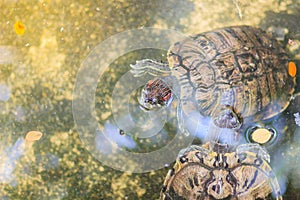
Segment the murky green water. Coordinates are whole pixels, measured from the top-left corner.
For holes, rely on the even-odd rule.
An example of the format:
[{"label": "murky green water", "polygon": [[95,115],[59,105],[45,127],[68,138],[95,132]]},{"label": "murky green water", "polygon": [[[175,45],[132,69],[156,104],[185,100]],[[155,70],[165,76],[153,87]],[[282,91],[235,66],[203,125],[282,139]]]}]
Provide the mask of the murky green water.
[{"label": "murky green water", "polygon": [[[135,153],[149,153],[167,146],[177,133],[176,101],[170,109],[155,116],[140,114],[134,103],[136,94],[130,90],[127,98],[121,98],[127,94],[122,92],[134,85],[136,80],[125,76],[137,59],[149,58],[166,61],[166,49],[145,49],[122,53],[120,49],[130,48],[133,43],[139,45],[139,40],[145,42],[150,37],[162,39],[163,33],[152,33],[142,37],[119,42],[119,37],[113,37],[111,46],[109,45],[93,59],[92,50],[102,45],[105,39],[127,30],[140,30],[151,27],[173,30],[188,35],[202,32],[225,26],[246,24],[261,27],[265,29],[274,26],[287,29],[292,36],[299,37],[300,5],[298,0],[281,1],[277,0],[258,0],[250,2],[245,0],[206,1],[202,0],[127,1],[45,0],[5,0],[0,2],[1,11],[0,16],[0,199],[158,199],[161,186],[168,169],[163,164],[169,164],[178,152],[168,152],[171,148],[164,149],[170,157],[165,160],[157,154],[139,158]],[[294,120],[294,113],[300,112],[299,96],[292,103],[288,110],[268,124],[278,129],[280,141],[268,149],[272,157],[271,162],[285,194],[285,199],[299,199],[300,184],[299,131]],[[91,107],[75,107],[80,124],[74,124],[72,101],[76,82],[83,91],[80,95],[91,102]],[[42,139],[35,141],[25,140],[26,133],[34,130],[43,132]],[[78,84],[79,72],[85,67],[89,67],[83,85]],[[100,65],[101,61],[113,57],[117,58],[106,67]],[[89,108],[93,111],[97,124],[89,120]],[[172,144],[172,149],[180,148],[180,142],[182,138],[178,138],[179,143]],[[135,113],[138,117],[126,118],[125,113]],[[88,125],[96,130],[92,134],[84,128]],[[144,173],[129,173],[142,172],[141,165],[150,166]],[[291,53],[299,61],[299,49]],[[164,42],[172,42],[174,38],[166,37]],[[120,128],[120,124],[125,126],[125,136]],[[148,164],[142,164],[137,161],[144,162],[143,158],[147,158]],[[136,124],[137,128],[132,130],[132,124]],[[110,144],[111,140],[115,142],[116,146]],[[125,155],[120,149],[130,153]],[[124,169],[126,172],[115,169]],[[140,130],[153,130],[148,132]],[[100,69],[104,72],[95,71]]]}]

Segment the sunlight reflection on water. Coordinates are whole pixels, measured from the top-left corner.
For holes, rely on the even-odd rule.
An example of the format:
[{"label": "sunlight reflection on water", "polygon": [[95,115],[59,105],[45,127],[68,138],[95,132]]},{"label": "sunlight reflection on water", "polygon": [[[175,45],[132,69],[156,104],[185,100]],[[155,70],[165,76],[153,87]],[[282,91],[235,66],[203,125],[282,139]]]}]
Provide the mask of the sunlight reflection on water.
[{"label": "sunlight reflection on water", "polygon": [[0,166],[0,182],[3,183],[9,183],[12,185],[16,185],[17,183],[13,174],[13,172],[15,168],[19,158],[23,155],[25,148],[25,140],[21,138],[19,138],[15,143],[14,145],[10,147],[6,147],[6,149],[1,153],[0,158],[1,163]]},{"label": "sunlight reflection on water", "polygon": [[107,155],[111,153],[112,153],[114,146],[115,148],[119,147],[123,147],[132,148],[136,147],[136,144],[130,135],[122,135],[120,134],[120,130],[114,125],[108,122],[105,123],[103,134],[99,129],[96,133],[95,144],[96,142],[96,148],[104,154]]},{"label": "sunlight reflection on water", "polygon": [[11,93],[10,95],[10,90],[8,86],[3,84],[0,84],[0,101],[5,101],[9,100]]}]

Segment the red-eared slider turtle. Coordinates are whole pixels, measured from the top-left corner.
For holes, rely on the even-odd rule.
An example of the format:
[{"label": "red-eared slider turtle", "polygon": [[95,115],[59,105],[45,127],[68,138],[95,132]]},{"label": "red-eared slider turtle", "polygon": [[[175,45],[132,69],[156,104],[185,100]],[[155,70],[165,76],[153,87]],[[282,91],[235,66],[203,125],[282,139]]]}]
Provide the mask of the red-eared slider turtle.
[{"label": "red-eared slider turtle", "polygon": [[270,198],[272,191],[277,200],[282,199],[279,185],[275,176],[269,164],[269,155],[262,147],[257,144],[245,144],[238,146],[235,151],[230,152],[228,146],[214,143],[215,148],[210,151],[207,145],[199,146],[194,145],[180,152],[173,168],[168,172],[162,189],[160,199],[163,200],[182,200],[186,199],[208,200],[217,199],[244,200],[265,199]]},{"label": "red-eared slider turtle", "polygon": [[238,130],[241,126],[243,122],[249,122],[269,119],[286,109],[289,103],[295,87],[295,68],[289,67],[292,65],[287,54],[276,39],[261,29],[248,26],[237,26],[224,28],[209,32],[202,33],[185,40],[177,42],[169,49],[168,56],[168,65],[148,59],[137,61],[136,65],[131,65],[132,69],[132,73],[136,76],[142,76],[147,73],[156,76],[160,76],[155,80],[150,80],[143,89],[140,101],[141,106],[148,110],[152,110],[168,104],[172,98],[172,94],[171,90],[166,89],[165,78],[175,77],[179,85],[180,91],[179,99],[182,112],[187,117],[196,111],[202,116],[208,116],[213,118],[214,123],[217,127]]}]

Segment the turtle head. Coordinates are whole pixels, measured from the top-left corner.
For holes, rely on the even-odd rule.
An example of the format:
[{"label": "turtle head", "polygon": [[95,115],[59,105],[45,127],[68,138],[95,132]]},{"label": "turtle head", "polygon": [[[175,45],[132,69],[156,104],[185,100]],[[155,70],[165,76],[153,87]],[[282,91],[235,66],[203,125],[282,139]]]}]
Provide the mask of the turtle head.
[{"label": "turtle head", "polygon": [[173,95],[170,86],[169,86],[162,80],[158,78],[151,80],[144,86],[144,87],[141,92],[141,97],[140,95],[139,103],[142,109],[149,111],[150,110],[157,110],[170,104],[173,98]]}]

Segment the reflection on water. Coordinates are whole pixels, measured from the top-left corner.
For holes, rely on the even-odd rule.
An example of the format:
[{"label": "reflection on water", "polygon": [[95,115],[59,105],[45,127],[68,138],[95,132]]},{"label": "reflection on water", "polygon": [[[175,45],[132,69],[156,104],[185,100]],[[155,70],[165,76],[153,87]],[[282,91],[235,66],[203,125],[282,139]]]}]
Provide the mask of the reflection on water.
[{"label": "reflection on water", "polygon": [[97,134],[95,140],[96,144],[96,148],[100,151],[105,154],[111,154],[113,150],[113,146],[115,148],[126,147],[131,149],[137,146],[136,145],[136,144],[132,138],[128,135],[121,135],[120,133],[120,129],[113,125],[108,122],[104,125],[104,130],[105,131],[96,133]]},{"label": "reflection on water", "polygon": [[36,155],[36,165],[40,165],[40,167],[44,170],[49,170],[54,169],[58,167],[59,163],[58,157],[52,154],[49,153],[45,155],[39,155],[41,154]]},{"label": "reflection on water", "polygon": [[0,158],[1,165],[0,166],[0,182],[3,183],[9,183],[15,186],[17,184],[15,178],[16,178],[13,173],[14,170],[19,158],[24,154],[25,146],[25,141],[21,138],[19,138],[12,147],[6,147],[5,150],[1,153]]},{"label": "reflection on water", "polygon": [[[140,174],[125,173],[108,167],[92,156],[80,139],[73,120],[72,111],[72,97],[74,85],[79,67],[90,51],[105,39],[117,33],[127,30],[145,27],[154,27],[175,29],[182,33],[192,34],[230,25],[247,24],[267,28],[280,25],[289,30],[292,35],[299,35],[299,0],[280,1],[274,0],[235,1],[229,0],[217,2],[203,0],[197,1],[193,0],[137,1],[132,0],[96,1],[80,0],[76,1],[48,0],[42,1],[10,0],[0,1],[1,14],[0,21],[0,193],[0,199],[157,199],[167,170],[162,169]],[[96,95],[85,93],[87,99],[96,96],[95,103],[96,114],[100,125],[99,129],[105,134],[94,133],[93,145],[104,154],[111,155],[117,146],[131,151],[150,152],[167,145],[177,132],[176,107],[158,116],[170,120],[162,124],[153,123],[143,124],[143,119],[136,118],[134,122],[127,123],[130,127],[135,122],[141,127],[153,130],[158,127],[164,127],[158,135],[153,136],[153,132],[138,132],[132,129],[120,135],[120,128],[112,116],[111,105],[112,92],[120,77],[130,69],[129,65],[144,58],[149,58],[166,61],[166,51],[151,51],[130,54],[114,64],[98,82]],[[279,132],[276,144],[267,147],[271,154],[271,163],[281,184],[281,188],[286,190],[285,199],[300,199],[299,193],[300,189],[299,127],[294,129],[299,120],[295,114],[299,112],[299,102],[291,103],[290,109],[270,123]],[[197,128],[191,127],[190,134],[201,140],[205,139],[209,126],[209,121],[203,119]],[[23,134],[31,130],[39,130],[46,134],[40,140],[33,142],[26,141]],[[141,167],[139,160],[124,158],[120,159],[114,155],[109,161],[135,167]],[[161,159],[161,155],[156,153],[157,160],[145,164],[153,166],[159,162],[170,164],[179,152],[169,152],[170,160]],[[295,44],[291,53],[296,58],[300,58]],[[185,123],[192,123],[200,118],[195,114]],[[127,116],[120,116],[121,124],[126,124]],[[120,94],[120,106],[122,111],[124,103]],[[187,136],[179,135],[178,142]],[[131,42],[118,44],[131,46]],[[125,80],[122,87],[129,86]],[[131,112],[135,112],[134,107],[130,107]],[[240,137],[240,142],[244,141],[245,137]],[[135,38],[137,42],[144,38]],[[231,139],[224,136],[224,141]],[[297,43],[297,38],[291,38]],[[297,76],[299,81],[299,66]],[[146,137],[141,139],[136,136]]]},{"label": "reflection on water", "polygon": [[299,127],[300,125],[300,117],[299,112],[295,113],[294,112],[295,122]]},{"label": "reflection on water", "polygon": [[[292,182],[293,188],[299,188],[299,169],[300,165],[299,158],[299,148],[300,142],[298,138],[299,138],[300,131],[299,128],[294,132],[294,137],[295,135],[296,139],[294,142],[289,142],[283,145],[281,145],[274,155],[273,162],[272,161],[274,167],[273,168],[276,173],[278,181],[279,181],[282,191],[284,192],[287,190],[288,184],[291,180]],[[293,194],[287,194],[288,196]]]},{"label": "reflection on water", "polygon": [[9,100],[10,96],[10,91],[8,87],[8,86],[0,84],[0,101],[5,101]]},{"label": "reflection on water", "polygon": [[[26,134],[26,135],[25,139],[21,138],[18,138],[16,142],[11,146],[8,146],[3,149],[0,155],[0,183],[8,183],[13,186],[17,185],[17,178],[13,173],[17,164],[19,161],[20,157],[25,155],[30,152],[30,150],[32,147],[34,141],[38,140],[42,137],[42,133],[37,131],[31,131]],[[48,162],[47,166],[52,163]]]},{"label": "reflection on water", "polygon": [[15,106],[14,110],[15,120],[19,122],[20,122],[25,120],[26,114],[25,109],[20,106]]},{"label": "reflection on water", "polygon": [[0,46],[0,64],[10,64],[17,63],[19,60],[21,55],[20,51],[21,50],[16,47],[12,46]]}]

